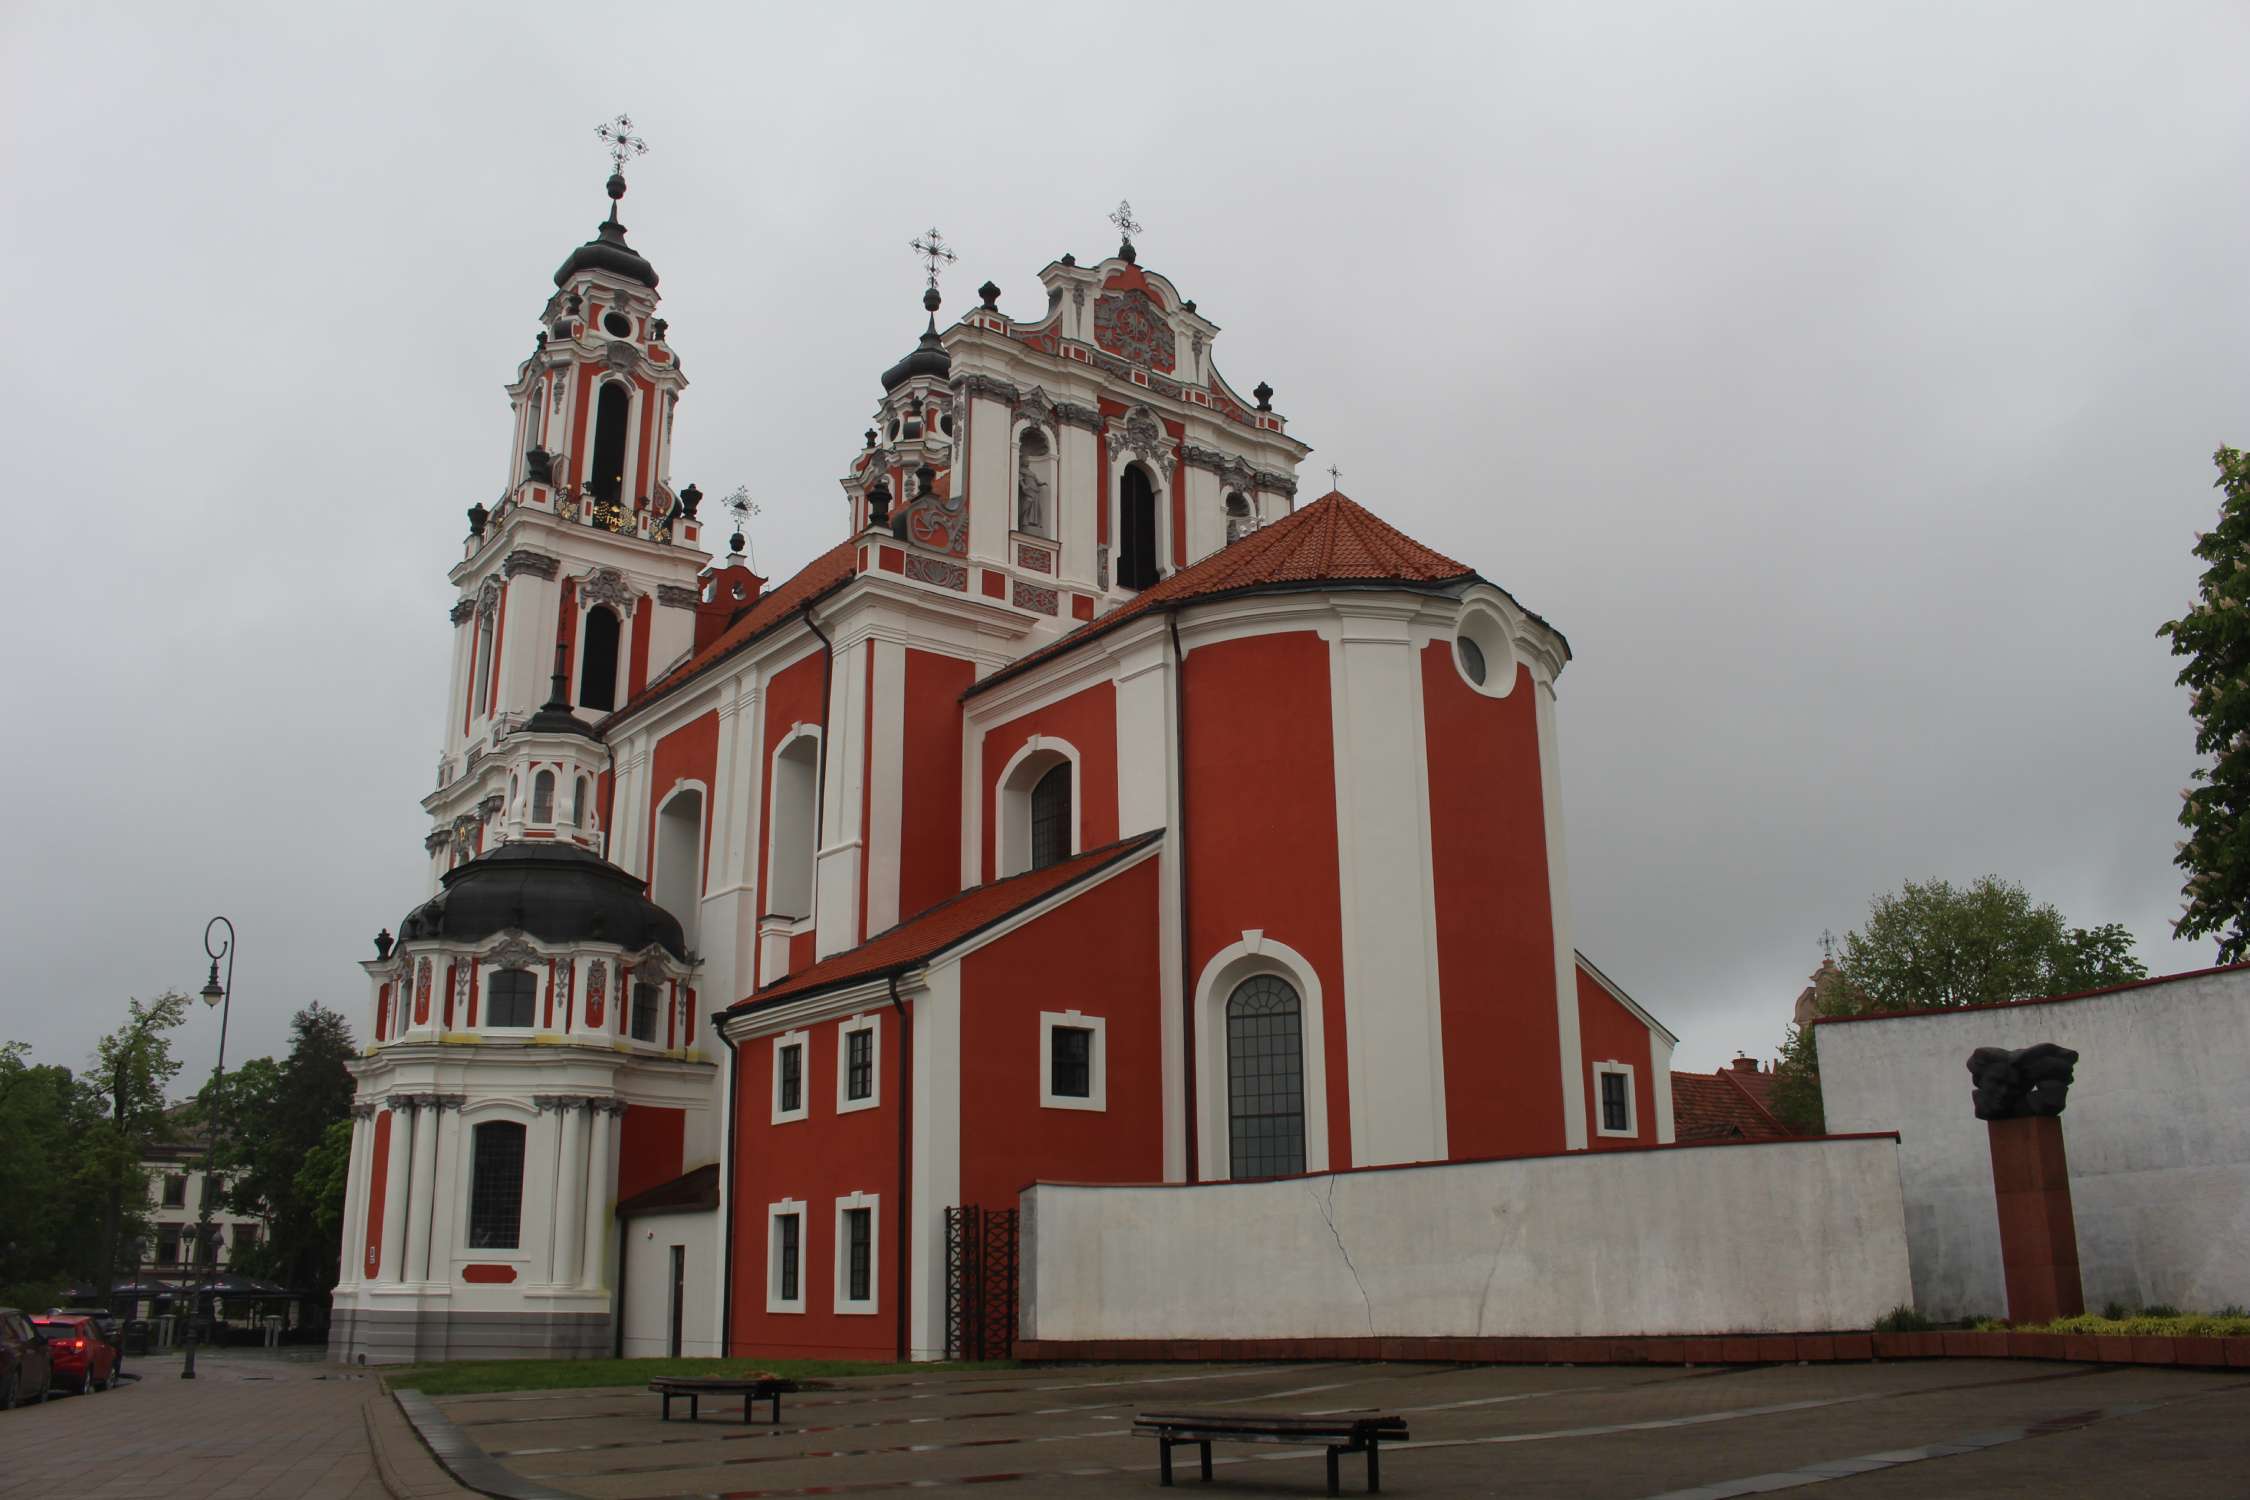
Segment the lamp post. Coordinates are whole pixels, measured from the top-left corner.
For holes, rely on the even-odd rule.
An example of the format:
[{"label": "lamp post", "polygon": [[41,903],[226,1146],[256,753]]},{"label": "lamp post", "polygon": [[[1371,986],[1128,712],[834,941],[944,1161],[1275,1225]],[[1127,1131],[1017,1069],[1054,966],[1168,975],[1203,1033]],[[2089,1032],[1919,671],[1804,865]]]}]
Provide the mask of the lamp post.
[{"label": "lamp post", "polygon": [[[219,1121],[226,1030],[231,1008],[231,989],[235,931],[230,920],[221,914],[206,924],[205,949],[211,961],[209,977],[200,994],[205,1004],[221,1008],[221,1034],[212,1080],[210,1117],[206,1122],[206,1148],[203,1180],[199,1197],[196,1242],[197,1251],[206,1256],[203,1284],[191,1306],[184,1348],[183,1379],[196,1379],[195,1357],[202,1296],[216,1267],[216,1245],[211,1242],[211,1201],[214,1190],[214,1160]],[[226,934],[214,948],[213,931],[223,926]],[[222,957],[226,963],[225,982],[221,982],[219,964]]]}]

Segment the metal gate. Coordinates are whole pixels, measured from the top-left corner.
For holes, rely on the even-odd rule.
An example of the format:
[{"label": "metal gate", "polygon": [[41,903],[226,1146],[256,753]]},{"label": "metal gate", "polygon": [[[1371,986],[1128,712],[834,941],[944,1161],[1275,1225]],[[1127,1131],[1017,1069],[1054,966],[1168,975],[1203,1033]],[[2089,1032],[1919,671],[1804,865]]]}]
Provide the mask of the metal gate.
[{"label": "metal gate", "polygon": [[1017,1323],[1018,1248],[1018,1209],[990,1210],[968,1205],[946,1208],[946,1358],[952,1361],[1011,1358]]}]

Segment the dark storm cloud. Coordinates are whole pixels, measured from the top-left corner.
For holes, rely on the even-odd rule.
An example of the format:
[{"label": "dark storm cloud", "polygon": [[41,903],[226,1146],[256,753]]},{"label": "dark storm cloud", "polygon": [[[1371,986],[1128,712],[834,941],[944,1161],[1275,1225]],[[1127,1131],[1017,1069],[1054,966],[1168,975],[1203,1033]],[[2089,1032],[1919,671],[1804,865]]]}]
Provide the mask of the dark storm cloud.
[{"label": "dark storm cloud", "polygon": [[6,783],[16,800],[0,941],[12,964],[2,1034],[74,1063],[132,994],[200,983],[202,922],[223,909],[242,927],[236,1055],[278,1045],[288,1011],[317,996],[364,1022],[356,957],[421,891],[419,798],[435,771],[460,513],[499,488],[509,432],[501,384],[526,351],[552,267],[602,212],[596,122],[627,108],[652,140],[623,216],[658,268],[687,374],[676,476],[760,495],[759,563],[778,575],[834,539],[842,473],[887,366],[919,331],[910,235],[934,219],[961,249],[949,306],[989,275],[1024,313],[1046,259],[1109,250],[1108,208],[1132,196],[1144,255],[1224,326],[1219,363],[1239,385],[1272,380],[1279,406],[1358,499],[1503,583],[1570,633],[1561,733],[1579,944],[1685,1038],[1685,1065],[1772,1045],[1818,945],[1904,877],[2009,874],[2080,922],[2126,920],[2158,970],[2206,962],[2209,948],[2171,944],[2173,814],[2191,762],[2185,706],[2153,628],[2187,599],[2216,443],[2250,441],[2243,182],[2250,104],[2232,66],[2250,35],[2239,7],[1505,7],[1216,7],[899,9],[12,7],[0,18],[8,152],[0,262],[10,294],[0,402],[12,491]]}]

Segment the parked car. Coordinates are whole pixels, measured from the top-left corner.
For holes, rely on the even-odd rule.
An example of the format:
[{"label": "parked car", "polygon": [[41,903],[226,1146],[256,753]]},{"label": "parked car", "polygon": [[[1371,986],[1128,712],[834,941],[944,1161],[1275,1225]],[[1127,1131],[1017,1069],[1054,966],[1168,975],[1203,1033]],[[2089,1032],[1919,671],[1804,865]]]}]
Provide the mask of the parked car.
[{"label": "parked car", "polygon": [[46,1340],[24,1313],[16,1309],[0,1308],[0,1409],[12,1408],[20,1402],[38,1402],[46,1400],[52,1390],[53,1366]]},{"label": "parked car", "polygon": [[115,1351],[102,1337],[90,1318],[84,1315],[52,1315],[33,1319],[33,1326],[45,1336],[52,1365],[52,1384],[81,1395],[106,1390],[114,1383]]},{"label": "parked car", "polygon": [[49,1316],[81,1316],[90,1320],[101,1337],[111,1347],[114,1356],[113,1377],[121,1377],[124,1372],[125,1349],[123,1323],[107,1309],[93,1308],[57,1308],[50,1310]]}]

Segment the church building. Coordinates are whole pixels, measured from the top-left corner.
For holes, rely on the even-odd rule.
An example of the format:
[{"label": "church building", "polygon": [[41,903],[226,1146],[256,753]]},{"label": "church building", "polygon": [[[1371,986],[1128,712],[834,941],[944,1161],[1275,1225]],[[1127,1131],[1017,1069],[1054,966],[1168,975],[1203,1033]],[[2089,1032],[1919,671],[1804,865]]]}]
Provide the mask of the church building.
[{"label": "church building", "polygon": [[470,518],[451,570],[453,645],[428,825],[428,889],[371,957],[333,1353],[370,1361],[623,1352],[930,1359],[964,1351],[964,1279],[1010,1275],[1016,1195],[1030,1182],[1189,1183],[1669,1142],[1671,1034],[1573,950],[1564,855],[1556,683],[1571,655],[1560,631],[1475,569],[1413,540],[1340,491],[1300,496],[1300,442],[1261,383],[1246,395],[1219,372],[1218,326],[1125,239],[1108,258],[1049,262],[1013,312],[990,281],[964,316],[940,326],[935,231],[920,339],[882,373],[870,424],[841,442],[847,533],[779,583],[752,572],[738,531],[717,556],[701,492],[671,476],[673,425],[687,382],[648,260],[627,243],[613,174],[609,219],[555,271],[530,350],[509,383],[505,489]]}]

